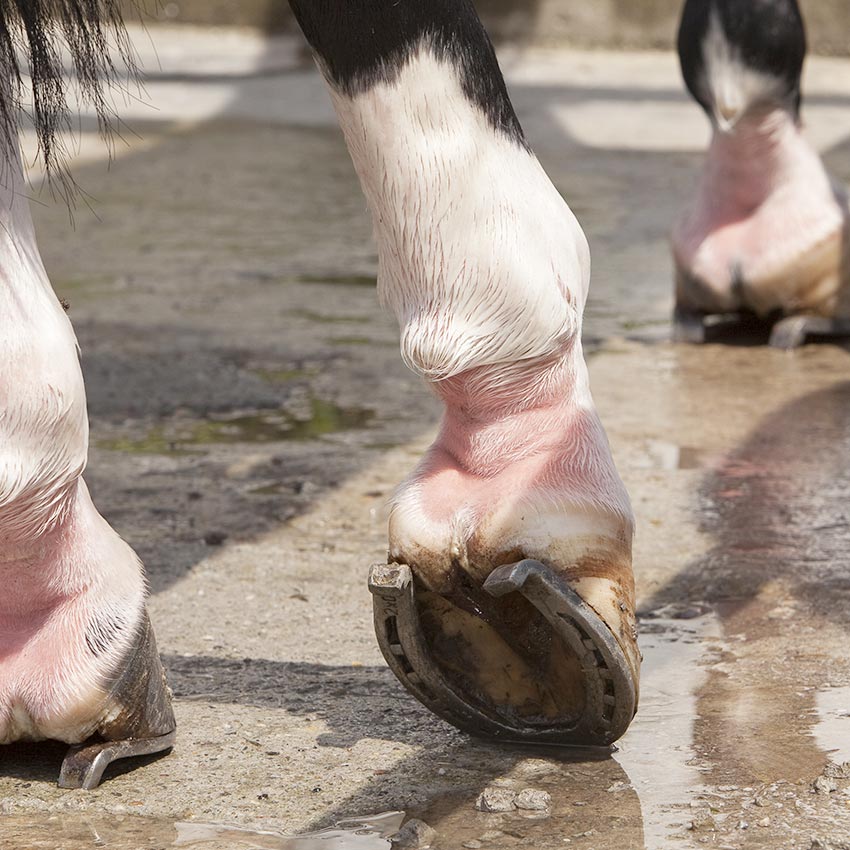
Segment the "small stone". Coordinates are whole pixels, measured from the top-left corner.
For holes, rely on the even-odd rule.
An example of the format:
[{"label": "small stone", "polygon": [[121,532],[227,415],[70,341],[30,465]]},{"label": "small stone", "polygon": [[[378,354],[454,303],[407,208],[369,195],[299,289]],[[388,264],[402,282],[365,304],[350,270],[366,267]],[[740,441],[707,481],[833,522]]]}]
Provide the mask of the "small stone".
[{"label": "small stone", "polygon": [[544,791],[528,788],[523,790],[516,796],[515,803],[516,808],[521,810],[536,811],[547,811],[551,805],[551,795]]},{"label": "small stone", "polygon": [[835,778],[828,776],[824,774],[818,777],[813,784],[814,791],[819,794],[827,794],[832,793],[838,790],[838,784]]},{"label": "small stone", "polygon": [[530,757],[523,760],[519,767],[520,771],[525,774],[547,774],[555,772],[559,774],[568,776],[569,774],[562,770],[561,766],[557,763],[544,758],[536,758]]},{"label": "small stone", "polygon": [[746,821],[745,820],[741,820],[738,824],[738,829],[741,830],[745,830],[749,829],[750,824]]},{"label": "small stone", "polygon": [[437,835],[435,830],[423,821],[413,818],[406,822],[400,831],[391,838],[392,847],[398,850],[425,850],[431,846],[435,840]]},{"label": "small stone", "polygon": [[763,827],[769,827],[771,823],[770,817],[765,817],[758,821],[758,826]]},{"label": "small stone", "polygon": [[678,620],[686,620],[695,619],[700,617],[706,612],[702,609],[694,606],[695,607],[684,607],[673,612],[672,618]]},{"label": "small stone", "polygon": [[502,813],[512,811],[516,809],[516,803],[517,793],[511,790],[502,788],[491,787],[484,790],[479,796],[474,807],[479,811],[493,813]]},{"label": "small stone", "polygon": [[701,832],[712,831],[716,830],[716,822],[708,809],[696,812],[688,825],[688,829],[692,831]]},{"label": "small stone", "polygon": [[205,533],[204,540],[205,544],[209,546],[222,546],[229,536],[224,531],[213,530]]},{"label": "small stone", "polygon": [[823,776],[835,779],[845,780],[850,779],[850,762],[846,762],[840,765],[829,762],[823,772]]}]

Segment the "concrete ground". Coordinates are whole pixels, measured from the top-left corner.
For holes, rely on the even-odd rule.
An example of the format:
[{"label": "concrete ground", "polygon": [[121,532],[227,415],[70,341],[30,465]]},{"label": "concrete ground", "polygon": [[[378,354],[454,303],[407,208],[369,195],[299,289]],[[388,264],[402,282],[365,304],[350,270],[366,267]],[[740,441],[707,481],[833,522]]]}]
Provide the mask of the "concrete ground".
[{"label": "concrete ground", "polygon": [[[585,330],[594,394],[638,517],[636,564],[644,657],[641,712],[613,757],[491,747],[458,734],[410,699],[386,669],[373,638],[367,568],[384,557],[387,498],[432,438],[439,410],[425,388],[399,363],[396,326],[375,304],[376,260],[366,208],[320,81],[294,42],[185,29],[155,31],[159,68],[143,36],[139,42],[151,73],[145,93],[118,106],[127,123],[109,168],[86,115],[72,156],[81,194],[74,214],[33,189],[41,248],[58,295],[66,299],[81,343],[93,424],[88,479],[98,506],[146,563],[151,585],[150,610],[176,699],[181,738],[170,757],[115,771],[95,792],[62,792],[54,786],[63,749],[51,746],[11,747],[0,753],[0,848],[164,848],[202,840],[208,847],[385,848],[398,823],[368,820],[300,841],[280,837],[325,829],[344,819],[401,810],[436,829],[433,848],[800,848],[850,847],[850,630],[850,349],[816,344],[790,354],[727,338],[698,349],[670,344],[671,272],[666,233],[689,192],[707,135],[704,118],[683,95],[673,55],[560,52],[503,53],[509,85],[532,145],[587,231],[595,262]],[[806,122],[835,176],[850,182],[850,61],[821,59],[808,65]],[[552,799],[547,811],[480,812],[475,801],[491,788],[547,790]],[[254,832],[218,831],[208,824],[239,826]]]}]

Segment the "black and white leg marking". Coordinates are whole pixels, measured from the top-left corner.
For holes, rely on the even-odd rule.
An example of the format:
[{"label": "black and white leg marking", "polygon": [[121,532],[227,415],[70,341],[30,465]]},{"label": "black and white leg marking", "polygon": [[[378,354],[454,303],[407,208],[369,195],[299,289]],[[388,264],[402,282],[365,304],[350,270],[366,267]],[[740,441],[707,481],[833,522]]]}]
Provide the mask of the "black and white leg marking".
[{"label": "black and white leg marking", "polygon": [[[463,374],[482,375],[481,385],[496,395],[518,363],[569,361],[576,394],[588,393],[581,404],[592,407],[579,337],[590,272],[588,244],[577,222],[530,150],[514,112],[493,49],[470,0],[350,0],[290,0],[324,74],[372,214],[379,253],[378,295],[395,312],[401,326],[401,352],[407,364],[430,382],[441,382]],[[451,545],[444,522],[430,519],[418,503],[399,497],[391,520],[390,565],[374,567],[370,577],[378,639],[390,667],[421,703],[463,730],[503,740],[606,745],[621,734],[634,714],[637,676],[616,644],[611,628],[541,562],[476,590],[492,599],[508,597],[563,643],[576,677],[563,687],[588,695],[578,713],[520,714],[469,683],[457,686],[441,668],[421,622],[420,593],[428,593],[426,575]],[[631,516],[626,496],[617,489],[615,514]],[[411,567],[401,553],[410,548],[426,553]]]}]

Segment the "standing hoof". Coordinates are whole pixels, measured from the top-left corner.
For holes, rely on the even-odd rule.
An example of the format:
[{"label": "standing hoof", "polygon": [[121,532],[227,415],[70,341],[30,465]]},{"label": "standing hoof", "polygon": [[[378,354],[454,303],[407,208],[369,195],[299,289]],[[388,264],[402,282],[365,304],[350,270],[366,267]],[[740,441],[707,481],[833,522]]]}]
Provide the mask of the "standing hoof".
[{"label": "standing hoof", "polygon": [[116,760],[146,756],[171,750],[175,741],[176,723],[171,704],[171,694],[166,682],[149,617],[145,610],[137,640],[130,652],[123,660],[113,681],[108,683],[109,691],[110,719],[101,726],[90,740],[80,745],[71,747],[62,765],[58,784],[60,788],[92,790],[98,786],[107,767]]},{"label": "standing hoof", "polygon": [[673,316],[672,338],[675,343],[694,344],[704,344],[706,340],[706,328],[703,314],[676,307]]},{"label": "standing hoof", "polygon": [[525,560],[495,569],[478,592],[469,587],[450,598],[433,593],[420,585],[409,566],[398,564],[373,566],[368,583],[374,599],[375,627],[382,653],[398,679],[426,707],[459,729],[473,735],[507,742],[569,746],[609,746],[625,733],[636,711],[638,694],[636,634],[627,635],[634,648],[632,664],[609,626],[560,576],[539,561]]},{"label": "standing hoof", "polygon": [[850,339],[850,319],[815,317],[817,316],[790,316],[777,322],[771,331],[770,343],[772,347],[784,350],[792,350],[804,345],[809,336],[814,336],[838,339]]}]

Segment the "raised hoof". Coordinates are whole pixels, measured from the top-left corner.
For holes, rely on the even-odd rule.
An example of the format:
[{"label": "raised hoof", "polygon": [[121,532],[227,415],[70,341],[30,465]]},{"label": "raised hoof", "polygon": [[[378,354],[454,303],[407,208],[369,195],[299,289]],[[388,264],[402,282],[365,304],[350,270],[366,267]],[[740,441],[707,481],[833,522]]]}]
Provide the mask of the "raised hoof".
[{"label": "raised hoof", "polygon": [[771,332],[770,343],[772,347],[784,350],[792,350],[803,345],[809,336],[817,336],[831,338],[850,338],[850,319],[829,318],[812,316],[790,316],[779,321],[775,324]]},{"label": "raised hoof", "polygon": [[673,319],[672,337],[674,342],[688,344],[703,344],[706,340],[706,328],[703,314],[689,311],[679,307],[674,310]]},{"label": "raised hoof", "polygon": [[60,788],[92,790],[98,786],[107,767],[113,762],[120,759],[145,756],[170,750],[174,745],[177,733],[173,731],[168,734],[153,738],[112,742],[105,742],[72,747],[63,762],[58,783]]},{"label": "raised hoof", "polygon": [[165,752],[174,746],[176,723],[171,704],[171,694],[167,685],[147,611],[144,611],[137,639],[132,650],[122,661],[109,689],[109,720],[101,725],[93,739],[80,745],[71,748],[62,765],[59,781],[59,787],[91,790],[99,784],[105,770],[113,761]]},{"label": "raised hoof", "polygon": [[[578,706],[568,718],[563,712],[548,715],[521,713],[509,700],[499,703],[475,684],[482,677],[498,678],[503,670],[473,671],[469,678],[446,675],[446,659],[431,647],[422,626],[415,579],[409,566],[397,564],[373,566],[368,583],[374,599],[376,636],[386,661],[403,685],[430,710],[459,729],[474,735],[514,743],[566,746],[609,746],[624,734],[636,711],[637,686],[624,653],[606,624],[565,581],[540,562],[528,560],[496,569],[485,582],[482,595],[532,606],[542,616],[534,638],[543,646],[558,646],[574,660],[573,688],[581,695],[569,695]],[[541,677],[558,675],[555,662],[536,670]],[[478,614],[485,623],[493,617],[493,611]],[[505,687],[509,689],[513,680],[507,679]],[[543,623],[548,627],[548,636],[544,634]]]}]

